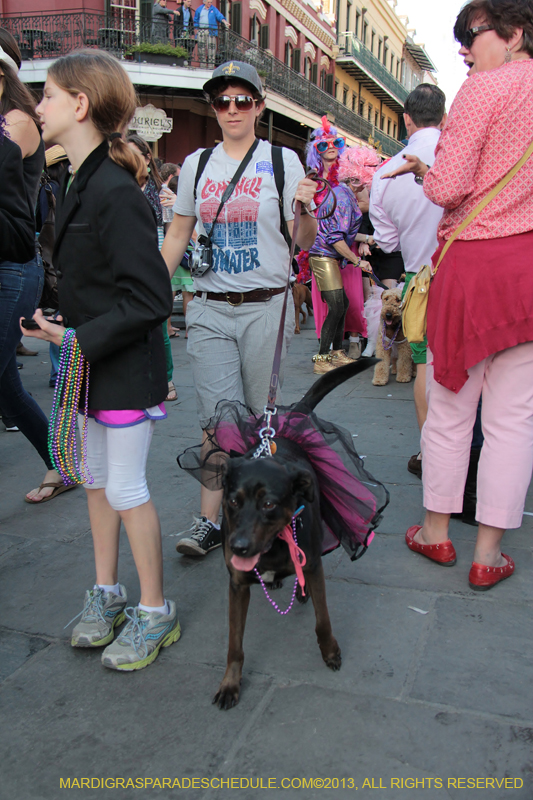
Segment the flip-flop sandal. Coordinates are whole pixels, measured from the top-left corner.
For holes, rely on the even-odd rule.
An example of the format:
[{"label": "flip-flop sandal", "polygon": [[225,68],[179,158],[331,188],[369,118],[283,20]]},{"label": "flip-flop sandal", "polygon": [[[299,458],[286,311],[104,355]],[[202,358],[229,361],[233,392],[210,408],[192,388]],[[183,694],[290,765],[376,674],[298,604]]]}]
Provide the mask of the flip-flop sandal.
[{"label": "flip-flop sandal", "polygon": [[169,338],[169,339],[174,338],[179,338],[180,334],[179,331],[174,330],[173,332],[168,334]]},{"label": "flip-flop sandal", "polygon": [[165,400],[169,402],[176,401],[178,398],[177,391],[173,381],[169,381],[168,384],[168,394]]},{"label": "flip-flop sandal", "polygon": [[39,487],[39,492],[44,488],[53,487],[53,492],[49,496],[45,497],[40,500],[34,500],[27,497],[23,499],[29,504],[36,505],[41,504],[48,501],[52,499],[58,495],[66,491],[76,488],[77,484],[66,485],[62,483],[61,484],[55,483],[48,483],[44,482]]}]

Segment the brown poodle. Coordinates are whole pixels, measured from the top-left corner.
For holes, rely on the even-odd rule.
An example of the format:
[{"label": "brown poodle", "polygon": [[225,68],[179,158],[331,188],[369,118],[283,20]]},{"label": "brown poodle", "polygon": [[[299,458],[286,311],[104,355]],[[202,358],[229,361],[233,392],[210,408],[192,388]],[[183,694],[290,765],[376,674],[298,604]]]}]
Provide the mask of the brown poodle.
[{"label": "brown poodle", "polygon": [[304,302],[307,306],[309,315],[312,316],[313,312],[311,292],[307,285],[300,283],[294,283],[292,286],[293,295],[295,310],[295,334],[300,334],[300,312],[303,316],[302,324],[306,324],[307,316],[303,308]]},{"label": "brown poodle", "polygon": [[[382,307],[375,355],[380,361],[375,367],[373,381],[374,385],[383,386],[388,383],[390,371],[396,375],[396,382],[410,382],[413,374],[413,366],[411,348],[403,332],[402,323],[401,300],[402,288],[397,288],[384,291],[382,295]],[[391,368],[391,355],[392,357],[392,371]]]}]

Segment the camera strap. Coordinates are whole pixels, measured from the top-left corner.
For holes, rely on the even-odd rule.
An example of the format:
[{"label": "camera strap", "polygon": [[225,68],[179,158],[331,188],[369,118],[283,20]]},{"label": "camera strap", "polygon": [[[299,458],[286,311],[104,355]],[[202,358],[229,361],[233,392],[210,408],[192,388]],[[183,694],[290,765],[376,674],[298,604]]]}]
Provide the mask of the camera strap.
[{"label": "camera strap", "polygon": [[207,237],[207,241],[206,245],[209,246],[214,232],[215,225],[225,203],[228,201],[240,179],[251,160],[253,155],[259,144],[259,139],[256,138],[244,157],[230,182],[223,193],[218,209],[212,223],[210,231]]}]

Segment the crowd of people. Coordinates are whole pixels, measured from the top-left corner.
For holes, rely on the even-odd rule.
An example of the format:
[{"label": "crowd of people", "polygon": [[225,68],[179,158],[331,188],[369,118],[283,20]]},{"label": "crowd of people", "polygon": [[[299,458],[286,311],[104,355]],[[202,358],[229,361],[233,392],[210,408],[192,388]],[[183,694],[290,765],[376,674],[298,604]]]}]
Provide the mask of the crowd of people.
[{"label": "crowd of people", "polygon": [[[31,442],[47,468],[41,485],[26,495],[27,503],[44,503],[81,483],[85,484],[97,574],[72,633],[72,646],[103,648],[102,664],[116,670],[142,669],[181,635],[175,602],[164,597],[160,523],[146,482],[146,462],[155,424],[167,417],[164,402],[176,399],[170,342],[173,294],[182,291],[200,430],[205,448],[211,447],[216,405],[223,400],[239,403],[260,416],[267,398],[288,273],[291,236],[299,250],[295,280],[312,285],[318,342],[313,371],[320,375],[365,356],[365,301],[376,286],[408,288],[423,265],[432,261],[436,271],[429,295],[426,341],[410,345],[417,368],[414,403],[422,444],[407,466],[422,479],[426,513],[423,525],[410,527],[404,538],[409,549],[443,566],[454,566],[457,555],[447,533],[451,514],[479,526],[468,582],[473,590],[487,590],[514,573],[514,561],[500,550],[505,529],[519,527],[533,468],[533,388],[528,370],[533,358],[529,248],[533,235],[532,178],[533,0],[471,0],[459,13],[454,31],[469,74],[446,117],[444,95],[438,87],[422,83],[408,96],[403,113],[409,142],[402,152],[386,162],[369,145],[350,146],[325,117],[309,139],[306,173],[296,153],[256,138],[256,125],[265,107],[265,91],[255,67],[239,61],[219,66],[204,86],[206,100],[214,111],[223,138],[216,147],[191,153],[182,164],[157,164],[148,143],[127,131],[136,103],[134,87],[115,57],[95,49],[78,51],[53,62],[38,107],[19,77],[20,51],[9,33],[0,29],[0,411]],[[16,354],[22,333],[50,342],[55,392],[50,423],[20,381]],[[200,513],[175,547],[183,556],[202,557],[221,545],[221,492],[201,485]],[[55,212],[55,240],[51,257],[58,302],[53,315],[39,308],[45,278],[37,229],[43,231]],[[120,523],[124,523],[142,588],[139,605],[131,608],[117,572]],[[293,332],[293,316],[288,312],[281,338],[278,402],[282,403],[283,366]],[[81,449],[63,424],[79,415]],[[127,618],[127,624],[115,639],[115,628]]]},{"label": "crowd of people", "polygon": [[[185,49],[191,61],[196,55],[200,68],[213,69],[216,57],[219,31],[219,26],[229,29],[229,24],[224,16],[213,4],[213,0],[204,0],[195,10],[191,6],[191,0],[183,0],[178,3],[178,8],[172,11],[167,8],[167,0],[155,0],[152,10],[152,23],[151,38],[154,43],[168,44],[172,40],[175,45]],[[171,38],[171,22],[173,35]]]}]

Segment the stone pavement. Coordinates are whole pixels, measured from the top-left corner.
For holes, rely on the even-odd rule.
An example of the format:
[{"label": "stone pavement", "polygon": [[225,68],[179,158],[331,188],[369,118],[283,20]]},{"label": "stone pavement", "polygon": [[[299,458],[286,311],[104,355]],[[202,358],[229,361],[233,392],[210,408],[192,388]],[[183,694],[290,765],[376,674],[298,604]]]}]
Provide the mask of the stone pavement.
[{"label": "stone pavement", "polygon": [[[38,457],[21,434],[0,432],[1,471],[0,538],[0,745],[1,797],[11,800],[56,800],[80,785],[82,798],[188,798],[192,800],[242,798],[272,797],[331,798],[372,797],[372,787],[385,792],[380,798],[532,798],[533,686],[531,517],[524,517],[523,527],[506,535],[505,550],[517,561],[516,575],[486,594],[470,591],[467,581],[476,530],[454,521],[451,534],[459,554],[456,568],[446,570],[408,551],[403,540],[405,529],[422,518],[420,482],[406,471],[407,458],[418,449],[411,385],[372,386],[370,371],[350,381],[320,404],[319,414],[348,427],[370,471],[387,484],[392,499],[369,552],[354,564],[339,549],[324,559],[332,627],[344,653],[342,671],[333,674],[324,666],[316,643],[312,604],[296,607],[286,618],[277,616],[258,588],[253,592],[245,638],[245,663],[240,705],[225,713],[210,704],[224,670],[227,640],[227,576],[220,550],[200,562],[176,555],[174,533],[189,526],[198,506],[199,486],[177,467],[175,456],[198,439],[193,390],[183,336],[173,341],[179,402],[169,405],[169,420],[157,424],[149,461],[149,483],[163,526],[166,596],[177,601],[183,632],[180,642],[163,651],[153,665],[139,673],[119,674],[102,668],[98,653],[71,649],[65,624],[81,609],[84,590],[94,582],[91,541],[84,491],[79,488],[37,508],[23,503],[23,494],[39,483],[43,471]],[[310,357],[315,350],[315,334],[308,325],[295,337],[288,360],[285,400],[297,400],[313,381]],[[51,401],[46,347],[41,344],[38,358],[24,358],[23,382],[48,413]],[[120,577],[134,603],[138,601],[138,584],[127,542],[123,536]],[[291,594],[288,584],[276,596],[282,607]]]}]

